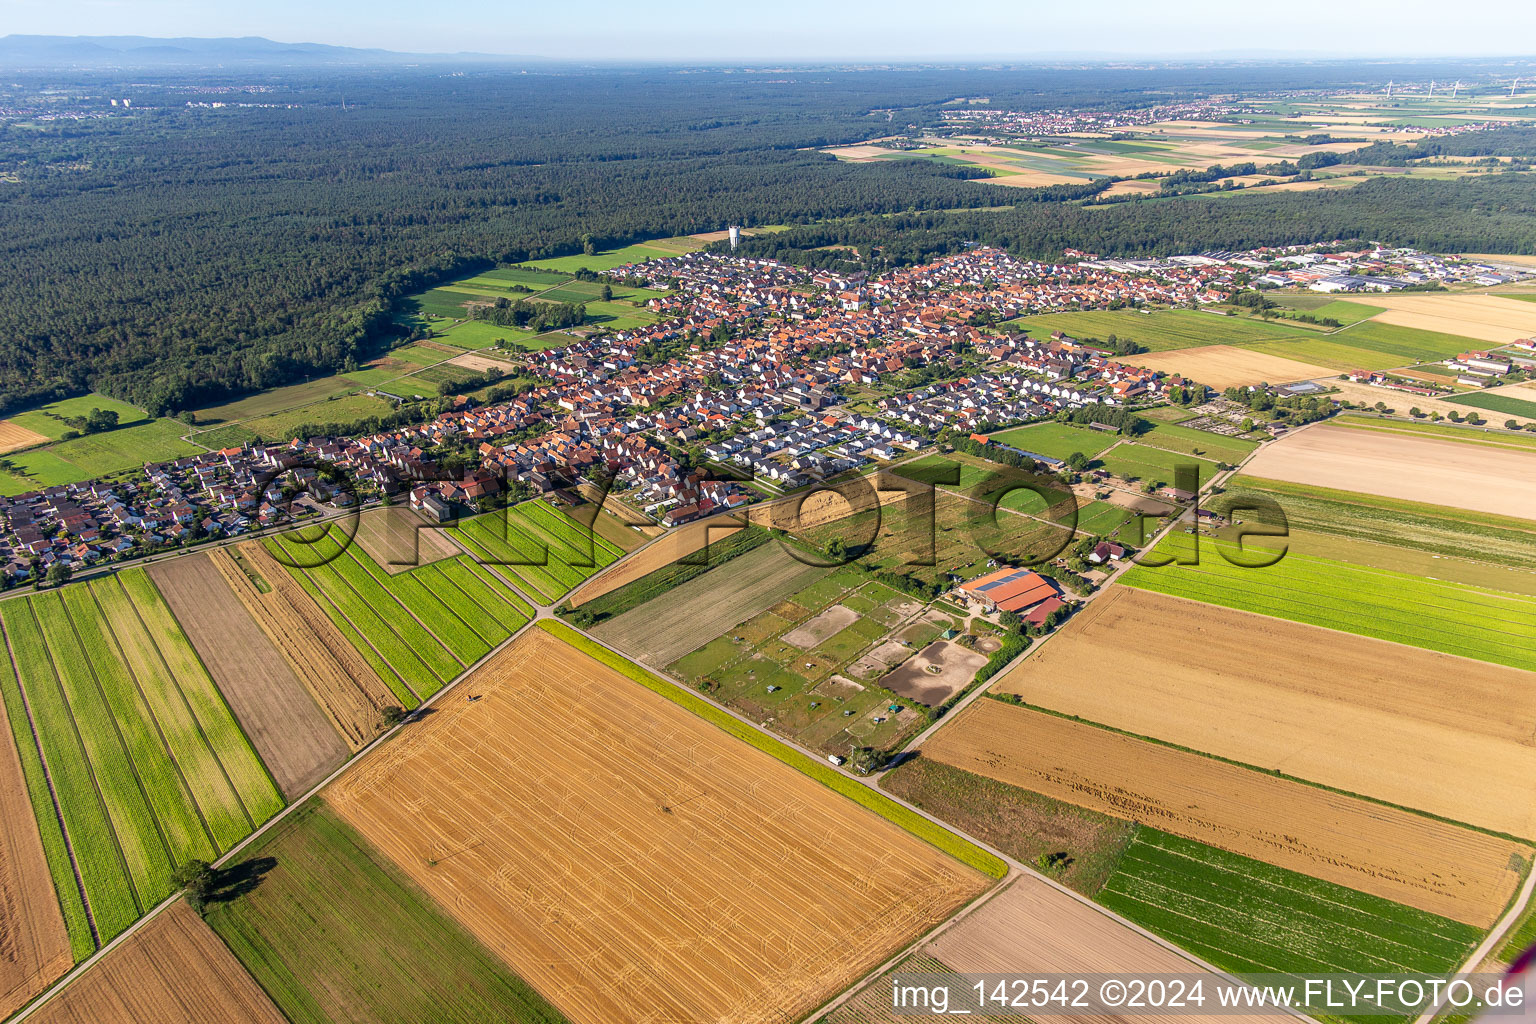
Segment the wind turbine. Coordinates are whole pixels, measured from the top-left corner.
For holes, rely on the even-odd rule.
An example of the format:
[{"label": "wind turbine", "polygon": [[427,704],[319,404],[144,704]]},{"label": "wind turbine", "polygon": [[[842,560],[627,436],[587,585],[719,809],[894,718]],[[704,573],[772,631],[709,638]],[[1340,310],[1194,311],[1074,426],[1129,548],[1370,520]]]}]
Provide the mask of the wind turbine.
[{"label": "wind turbine", "polygon": [[1511,98],[1513,98],[1519,81],[1518,77],[1514,79],[1511,85],[1510,94]]},{"label": "wind turbine", "polygon": [[1394,80],[1389,80],[1386,93],[1388,99],[1391,97],[1394,84]]},{"label": "wind turbine", "polygon": [[1453,100],[1456,99],[1459,92],[1460,80],[1458,79],[1455,84],[1453,88]]},{"label": "wind turbine", "polygon": [[1436,83],[1432,78],[1429,88],[1428,98],[1433,98],[1434,91]]}]

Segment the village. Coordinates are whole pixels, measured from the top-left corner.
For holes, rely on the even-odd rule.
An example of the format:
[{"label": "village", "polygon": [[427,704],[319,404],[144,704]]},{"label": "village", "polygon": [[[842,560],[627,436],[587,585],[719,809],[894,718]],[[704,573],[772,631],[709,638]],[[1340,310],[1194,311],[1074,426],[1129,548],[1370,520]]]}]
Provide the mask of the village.
[{"label": "village", "polygon": [[[1332,246],[1208,253],[1143,260],[1105,260],[1069,248],[1058,262],[1022,260],[986,246],[882,274],[818,270],[716,252],[692,253],[619,267],[610,276],[658,289],[647,305],[661,319],[646,327],[596,333],[570,344],[521,356],[537,385],[500,403],[480,405],[465,396],[428,421],[360,437],[314,437],[222,449],[144,467],[143,476],[65,485],[0,500],[0,561],[8,584],[40,579],[56,565],[79,569],[168,547],[238,535],[396,499],[441,522],[513,498],[541,495],[596,479],[638,514],[668,527],[892,462],[932,446],[939,436],[981,434],[1087,407],[1109,409],[1162,402],[1172,388],[1204,395],[1202,385],[1178,375],[1122,363],[1105,345],[1065,336],[1031,337],[1006,321],[1042,311],[1197,306],[1221,301],[1247,285],[1307,287],[1342,279],[1367,287],[1481,279],[1493,269],[1405,250]],[[1510,364],[1471,352],[1462,365],[1472,377],[1509,371]],[[434,456],[462,452],[479,464],[447,473]],[[1049,471],[1064,468],[1054,456],[1025,452]]]}]

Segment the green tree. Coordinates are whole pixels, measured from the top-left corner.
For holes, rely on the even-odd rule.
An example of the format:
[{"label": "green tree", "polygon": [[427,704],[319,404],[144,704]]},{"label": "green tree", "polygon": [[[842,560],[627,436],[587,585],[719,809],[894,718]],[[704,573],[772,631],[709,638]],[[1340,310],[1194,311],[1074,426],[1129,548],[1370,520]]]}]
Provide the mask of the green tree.
[{"label": "green tree", "polygon": [[61,560],[48,567],[46,578],[48,584],[57,587],[62,586],[72,578],[72,568]]},{"label": "green tree", "polygon": [[182,863],[175,872],[173,878],[176,884],[185,890],[188,903],[198,913],[202,912],[218,884],[218,874],[208,861],[198,859],[191,859]]}]

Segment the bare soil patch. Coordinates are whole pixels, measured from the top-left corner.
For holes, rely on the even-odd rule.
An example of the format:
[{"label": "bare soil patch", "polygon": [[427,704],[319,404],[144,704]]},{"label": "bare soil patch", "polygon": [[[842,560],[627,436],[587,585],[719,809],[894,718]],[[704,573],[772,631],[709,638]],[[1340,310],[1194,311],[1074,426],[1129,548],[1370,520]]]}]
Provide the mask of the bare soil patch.
[{"label": "bare soil patch", "polygon": [[1245,471],[1255,476],[1536,520],[1536,454],[1397,432],[1359,430],[1324,423],[1308,427],[1262,447],[1245,466]]},{"label": "bare soil patch", "polygon": [[448,364],[464,367],[477,372],[494,371],[503,373],[512,371],[516,367],[511,362],[482,354],[473,352],[456,356],[448,360]]},{"label": "bare soil patch", "polygon": [[831,606],[793,630],[788,631],[781,636],[784,642],[801,649],[808,649],[816,647],[843,629],[851,625],[860,618],[858,613],[844,605],[839,604]]},{"label": "bare soil patch", "polygon": [[1487,927],[1497,919],[1521,879],[1516,866],[1532,854],[1529,847],[1451,824],[1052,715],[983,698],[925,742],[922,755],[973,773],[1156,828],[1480,927]]},{"label": "bare soil patch", "polygon": [[407,506],[394,505],[366,511],[359,516],[355,540],[371,558],[391,575],[458,555],[459,551],[444,530],[436,528]]},{"label": "bare soil patch", "polygon": [[1434,331],[1497,344],[1505,344],[1536,335],[1536,303],[1492,295],[1471,293],[1441,294],[1389,294],[1375,295],[1361,301],[1369,305],[1384,308],[1388,311],[1372,318],[1377,322]]},{"label": "bare soil patch", "polygon": [[895,670],[880,680],[880,685],[902,696],[930,706],[941,704],[967,685],[987,660],[986,656],[949,641],[940,640],[929,644]]},{"label": "bare soil patch", "polygon": [[651,1020],[727,1020],[744,1024],[786,1024],[797,1020],[987,887],[984,879],[899,828],[539,630],[532,630],[497,655],[466,684],[477,700],[452,699],[344,775],[328,792],[327,801],[477,938],[578,1024],[623,1024]]},{"label": "bare soil patch", "polygon": [[44,1024],[287,1024],[283,1016],[222,942],[186,904],[178,901],[143,927],[28,1019]]},{"label": "bare soil patch", "polygon": [[1018,694],[1030,704],[1501,832],[1536,837],[1536,701],[1528,672],[1125,587],[1112,587],[1038,651],[996,683],[997,692]]},{"label": "bare soil patch", "polygon": [[149,572],[231,708],[284,794],[290,798],[306,791],[347,758],[347,747],[288,663],[227,584],[224,576],[208,557],[198,554],[173,559],[151,566]]},{"label": "bare soil patch", "polygon": [[1217,389],[1263,383],[1282,383],[1323,377],[1335,372],[1328,368],[1300,361],[1227,345],[1211,345],[1157,353],[1118,357],[1124,362],[1156,370],[1184,375]]},{"label": "bare soil patch", "polygon": [[1401,415],[1416,407],[1426,414],[1437,412],[1448,417],[1452,411],[1463,417],[1473,410],[1493,422],[1502,424],[1507,418],[1523,423],[1533,422],[1536,418],[1487,410],[1475,410],[1471,407],[1452,403],[1431,397],[1412,394],[1341,379],[1330,379],[1324,382],[1329,386],[1337,388],[1339,393],[1333,397],[1374,406],[1376,402],[1381,402]]}]

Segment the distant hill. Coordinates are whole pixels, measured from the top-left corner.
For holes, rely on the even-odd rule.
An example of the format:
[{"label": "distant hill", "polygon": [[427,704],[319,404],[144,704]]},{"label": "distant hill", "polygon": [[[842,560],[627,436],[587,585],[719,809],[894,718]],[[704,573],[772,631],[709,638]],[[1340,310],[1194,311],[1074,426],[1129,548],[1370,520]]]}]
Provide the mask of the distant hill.
[{"label": "distant hill", "polygon": [[167,66],[191,67],[232,64],[301,65],[347,65],[465,61],[505,63],[538,61],[533,57],[468,53],[446,54],[416,54],[313,43],[283,43],[260,37],[220,38],[160,38],[136,36],[57,36],[12,34],[0,38],[0,68],[51,67],[144,67]]}]

